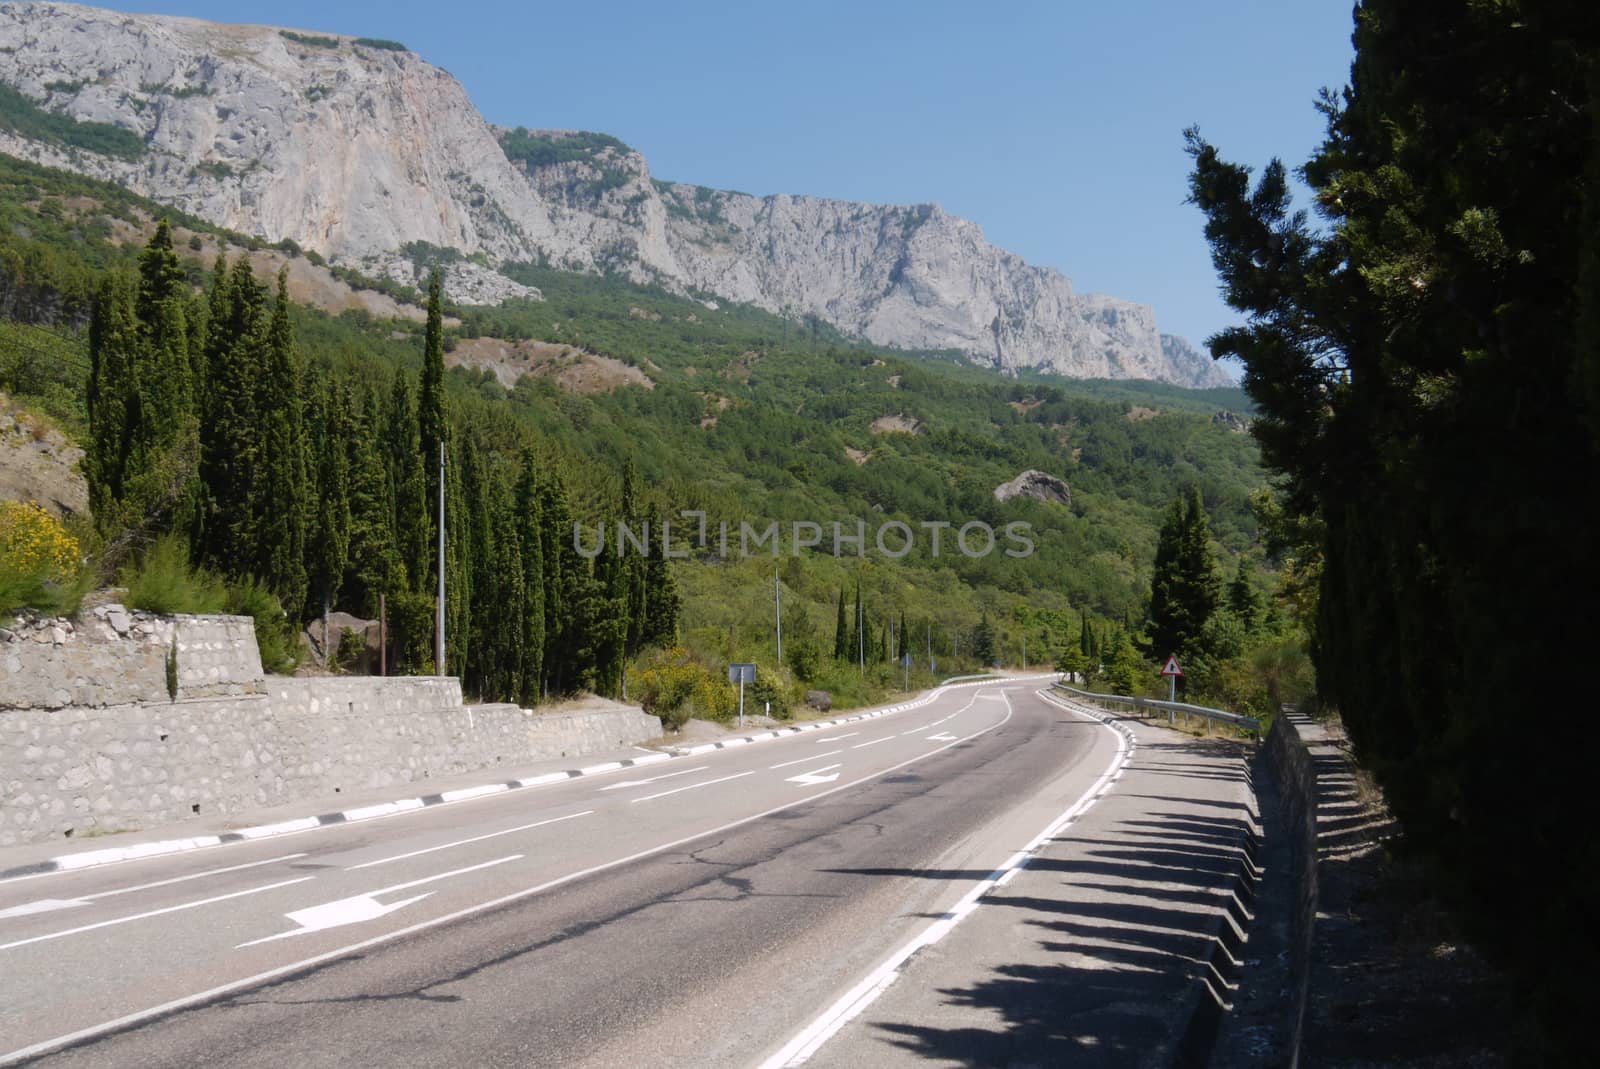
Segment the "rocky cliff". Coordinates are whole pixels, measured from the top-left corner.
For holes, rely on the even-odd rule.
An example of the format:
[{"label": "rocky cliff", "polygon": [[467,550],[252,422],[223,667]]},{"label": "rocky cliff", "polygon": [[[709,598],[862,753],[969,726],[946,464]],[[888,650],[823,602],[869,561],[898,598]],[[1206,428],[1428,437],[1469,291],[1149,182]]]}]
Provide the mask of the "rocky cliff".
[{"label": "rocky cliff", "polygon": [[[1184,341],[1159,334],[1150,307],[1072,289],[1069,279],[989,244],[978,226],[932,206],[882,206],[793,196],[758,197],[654,180],[642,155],[604,135],[494,129],[485,122],[452,75],[387,42],[169,17],[129,15],[67,4],[0,3],[0,81],[22,95],[0,118],[0,151],[115,181],[219,224],[274,241],[286,239],[376,274],[409,271],[398,249],[417,240],[481,256],[465,269],[458,298],[522,292],[491,277],[493,264],[526,259],[580,271],[608,270],[677,290],[748,302],[784,315],[813,316],[879,344],[917,349],[953,349],[1000,370],[1031,368],[1078,377],[1147,378],[1194,386],[1228,384],[1228,376]],[[132,131],[143,144],[115,154],[58,129],[63,118]]]}]

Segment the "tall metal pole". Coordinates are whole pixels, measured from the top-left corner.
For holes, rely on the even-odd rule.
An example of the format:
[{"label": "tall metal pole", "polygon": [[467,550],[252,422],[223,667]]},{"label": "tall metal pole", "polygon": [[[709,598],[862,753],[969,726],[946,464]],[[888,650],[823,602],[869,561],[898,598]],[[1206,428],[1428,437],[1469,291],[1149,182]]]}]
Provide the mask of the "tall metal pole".
[{"label": "tall metal pole", "polygon": [[1025,673],[1027,669],[1027,646],[1026,633],[1024,632],[1022,639],[1022,669]]},{"label": "tall metal pole", "polygon": [[859,669],[864,675],[864,637],[863,628],[864,612],[858,588],[857,606],[858,610],[858,647]]},{"label": "tall metal pole", "polygon": [[775,594],[775,610],[777,645],[777,663],[780,669],[783,663],[782,648],[781,613],[781,589],[779,571],[775,568],[774,586]]},{"label": "tall metal pole", "polygon": [[438,533],[438,597],[436,611],[436,675],[446,676],[446,646],[445,621],[446,617],[445,520],[445,448],[442,439],[439,445]]},{"label": "tall metal pole", "polygon": [[931,649],[931,620],[927,625],[927,654],[930,673],[934,670]]}]

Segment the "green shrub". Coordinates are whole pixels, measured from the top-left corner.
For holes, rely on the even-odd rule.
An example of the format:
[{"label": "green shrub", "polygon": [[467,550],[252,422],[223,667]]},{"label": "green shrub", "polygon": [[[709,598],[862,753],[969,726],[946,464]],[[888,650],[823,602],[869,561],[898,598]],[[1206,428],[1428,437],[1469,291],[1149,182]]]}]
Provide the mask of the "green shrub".
[{"label": "green shrub", "polygon": [[226,605],[227,593],[222,580],[205,569],[191,567],[185,542],[178,536],[169,534],[161,537],[150,545],[136,563],[124,567],[119,576],[120,583],[127,591],[124,601],[131,608],[162,614],[189,613],[200,614],[221,612]]},{"label": "green shrub", "polygon": [[332,50],[340,48],[340,41],[336,38],[304,34],[286,30],[280,30],[280,36],[292,42],[305,46]]},{"label": "green shrub", "polygon": [[372,49],[402,52],[410,51],[404,44],[393,40],[375,38],[361,37],[354,40],[355,45]]},{"label": "green shrub", "polygon": [[299,664],[301,651],[295,632],[278,598],[260,582],[249,576],[228,587],[225,608],[232,614],[249,616],[253,619],[257,641],[264,669],[270,673],[284,675],[292,674]]},{"label": "green shrub", "polygon": [[675,647],[656,654],[641,675],[641,703],[646,712],[659,717],[668,730],[678,731],[689,719],[725,720],[734,715],[737,709],[736,691],[721,676],[683,647]]}]

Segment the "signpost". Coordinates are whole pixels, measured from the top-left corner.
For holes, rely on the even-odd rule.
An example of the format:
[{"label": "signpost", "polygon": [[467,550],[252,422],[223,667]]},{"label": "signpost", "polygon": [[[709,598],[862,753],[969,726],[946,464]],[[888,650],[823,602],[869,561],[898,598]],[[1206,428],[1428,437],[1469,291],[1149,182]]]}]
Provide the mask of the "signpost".
[{"label": "signpost", "polygon": [[906,652],[903,657],[903,663],[906,670],[906,689],[909,693],[910,687],[909,676],[913,661],[913,657],[910,652]]},{"label": "signpost", "polygon": [[728,677],[730,684],[735,683],[739,684],[739,719],[740,727],[744,727],[744,684],[756,682],[756,667],[754,663],[734,663],[729,666]]},{"label": "signpost", "polygon": [[1176,679],[1184,675],[1175,655],[1169,656],[1160,674],[1169,679],[1169,700],[1176,702]]}]

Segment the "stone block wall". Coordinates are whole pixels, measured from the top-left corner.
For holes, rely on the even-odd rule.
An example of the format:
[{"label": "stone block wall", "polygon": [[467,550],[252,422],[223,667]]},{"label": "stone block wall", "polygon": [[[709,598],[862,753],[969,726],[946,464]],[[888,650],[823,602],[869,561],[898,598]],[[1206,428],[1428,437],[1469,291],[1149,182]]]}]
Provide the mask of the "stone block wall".
[{"label": "stone block wall", "polygon": [[264,677],[252,619],[240,616],[158,616],[106,604],[80,620],[32,619],[0,632],[0,709],[96,708],[135,702],[170,702],[168,661],[175,658],[177,699],[261,694]]},{"label": "stone block wall", "polygon": [[[631,708],[542,715],[510,705],[463,705],[459,679],[431,677],[263,678],[249,618],[189,617],[137,622],[130,613],[126,632],[114,640],[80,623],[67,641],[36,642],[32,632],[0,647],[0,660],[13,656],[0,701],[0,847],[222,817],[372,788],[397,787],[397,798],[419,792],[404,785],[480,770],[487,770],[624,747],[660,735],[660,721]],[[168,698],[161,644],[177,636],[180,661],[180,698]]]}]

